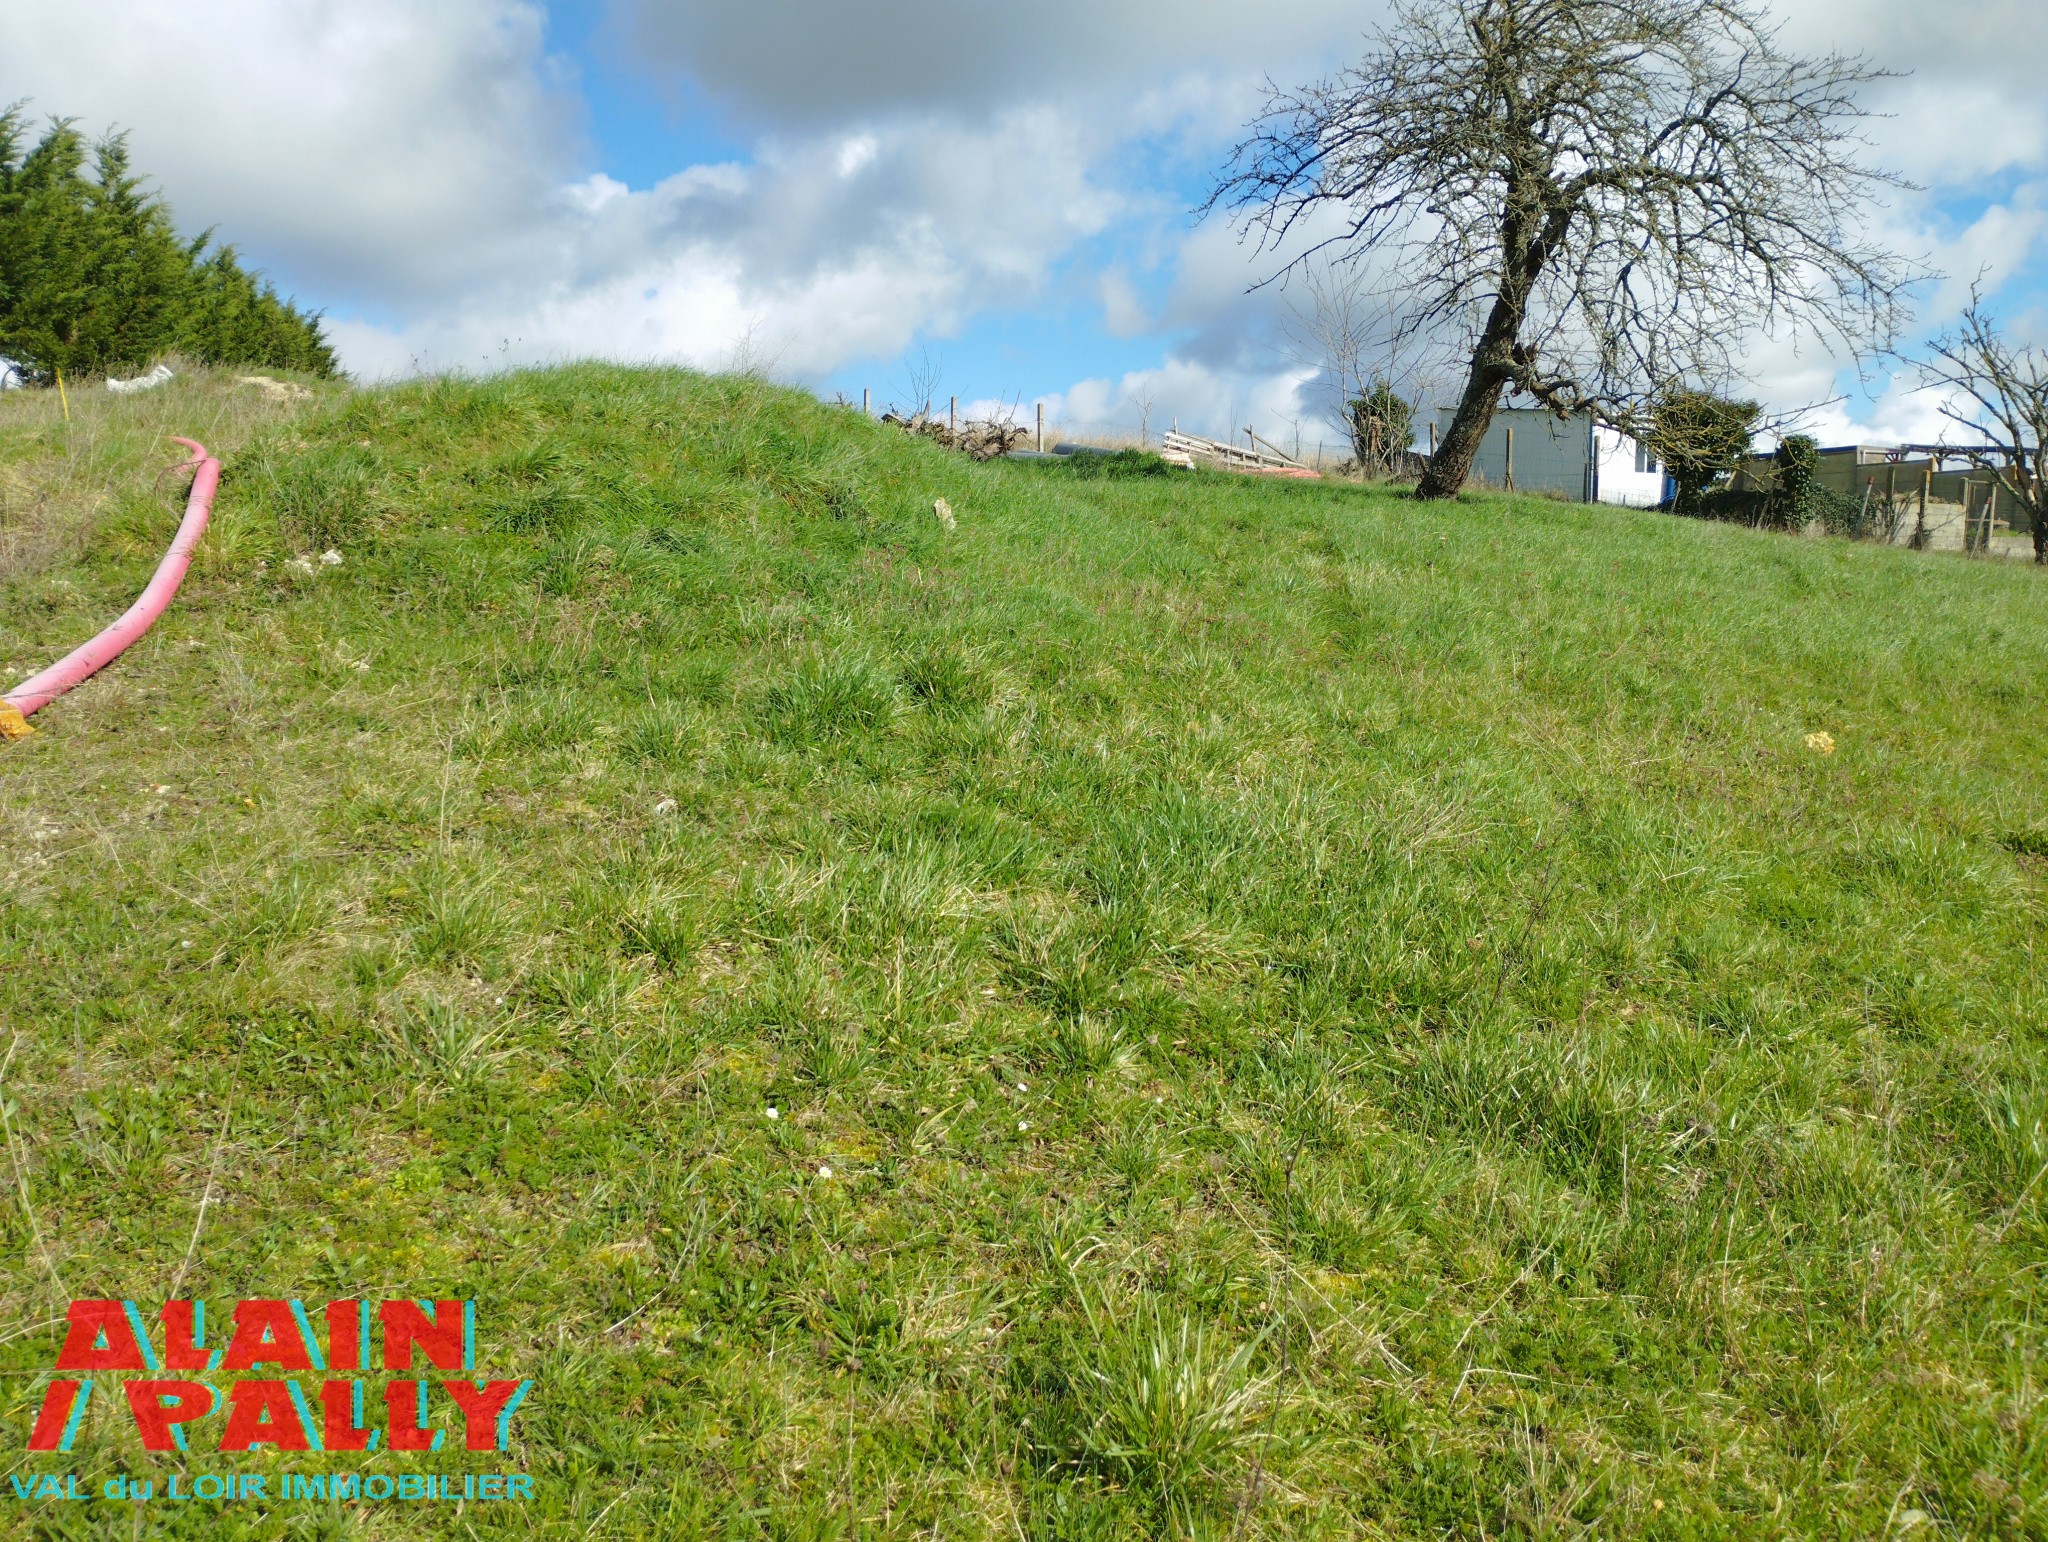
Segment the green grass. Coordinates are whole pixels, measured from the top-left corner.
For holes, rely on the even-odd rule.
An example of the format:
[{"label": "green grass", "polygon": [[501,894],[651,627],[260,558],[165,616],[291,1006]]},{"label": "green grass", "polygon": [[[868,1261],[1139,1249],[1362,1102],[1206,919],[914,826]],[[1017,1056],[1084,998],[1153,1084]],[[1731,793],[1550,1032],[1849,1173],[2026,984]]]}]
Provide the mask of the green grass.
[{"label": "green grass", "polygon": [[[0,1363],[11,1470],[67,1470],[21,1454],[68,1296],[347,1296],[476,1296],[483,1368],[537,1379],[508,1458],[443,1453],[430,1466],[535,1473],[534,1508],[0,1505],[0,1526],[46,1536],[1270,1537],[2040,1537],[2048,1533],[2042,1322],[2048,1303],[2048,991],[2039,954],[2048,889],[2048,586],[2037,571],[1544,502],[1480,498],[1435,511],[1354,487],[978,465],[757,381],[583,367],[316,401],[232,454],[206,561],[149,640],[0,756],[0,946],[14,1199],[0,1220]],[[102,540],[0,582],[0,662],[40,665],[127,603],[175,515],[139,437],[106,477]],[[0,454],[31,477],[63,443],[43,404],[0,402]],[[100,1404],[69,1471],[166,1472]],[[194,1453],[186,1473],[310,1466]]]}]

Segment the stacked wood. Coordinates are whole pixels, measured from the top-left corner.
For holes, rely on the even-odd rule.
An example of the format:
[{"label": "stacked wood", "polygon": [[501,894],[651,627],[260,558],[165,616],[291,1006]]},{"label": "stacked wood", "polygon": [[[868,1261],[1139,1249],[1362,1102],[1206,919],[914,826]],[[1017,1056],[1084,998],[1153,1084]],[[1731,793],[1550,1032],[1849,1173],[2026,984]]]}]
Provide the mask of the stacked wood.
[{"label": "stacked wood", "polygon": [[965,454],[972,460],[985,461],[1000,457],[1019,447],[1032,437],[1032,430],[1010,420],[991,420],[956,422],[949,418],[938,418],[925,408],[907,417],[890,411],[880,421]]},{"label": "stacked wood", "polygon": [[1315,480],[1318,474],[1254,435],[1250,444],[1241,446],[1173,431],[1164,436],[1166,459],[1185,457],[1188,464],[1199,463],[1220,469],[1252,474]]}]

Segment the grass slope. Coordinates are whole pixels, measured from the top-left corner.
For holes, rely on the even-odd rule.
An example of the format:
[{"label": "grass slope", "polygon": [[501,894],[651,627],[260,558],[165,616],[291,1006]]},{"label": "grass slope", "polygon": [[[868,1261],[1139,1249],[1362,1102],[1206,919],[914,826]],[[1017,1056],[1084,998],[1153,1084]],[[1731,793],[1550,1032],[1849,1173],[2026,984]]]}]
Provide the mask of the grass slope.
[{"label": "grass slope", "polygon": [[[20,1454],[67,1297],[476,1297],[483,1370],[537,1379],[509,1457],[441,1453],[430,1467],[536,1473],[533,1508],[14,1505],[2,1524],[52,1536],[1380,1537],[2048,1535],[2048,1424],[2041,1409],[2048,1112],[2042,924],[2048,893],[2048,589],[2034,572],[1578,507],[1478,498],[1439,512],[1349,487],[976,466],[757,381],[583,367],[317,401],[232,454],[217,527],[185,596],[145,645],[0,756],[0,946],[14,1199],[0,1219],[4,1418],[13,1472],[63,1469]],[[127,602],[173,519],[137,438],[89,554],[0,578],[0,661],[37,666]],[[43,404],[5,402],[0,444],[17,479],[57,474],[65,440]],[[71,1471],[168,1471],[99,1403]],[[184,1471],[317,1469],[319,1459],[192,1454]],[[204,415],[211,387],[179,384],[146,410]]]}]

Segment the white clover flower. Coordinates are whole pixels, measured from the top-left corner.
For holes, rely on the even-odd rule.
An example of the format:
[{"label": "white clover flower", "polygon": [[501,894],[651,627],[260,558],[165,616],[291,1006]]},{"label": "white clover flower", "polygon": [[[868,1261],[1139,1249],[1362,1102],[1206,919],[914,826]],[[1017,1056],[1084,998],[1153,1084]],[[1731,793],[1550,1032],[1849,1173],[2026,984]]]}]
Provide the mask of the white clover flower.
[{"label": "white clover flower", "polygon": [[828,1166],[821,1165],[818,1170],[818,1178],[825,1180],[830,1180],[833,1176],[832,1169]]},{"label": "white clover flower", "polygon": [[773,1121],[779,1120],[780,1115],[777,1107],[770,1106],[765,1109],[765,1115],[768,1120]]}]

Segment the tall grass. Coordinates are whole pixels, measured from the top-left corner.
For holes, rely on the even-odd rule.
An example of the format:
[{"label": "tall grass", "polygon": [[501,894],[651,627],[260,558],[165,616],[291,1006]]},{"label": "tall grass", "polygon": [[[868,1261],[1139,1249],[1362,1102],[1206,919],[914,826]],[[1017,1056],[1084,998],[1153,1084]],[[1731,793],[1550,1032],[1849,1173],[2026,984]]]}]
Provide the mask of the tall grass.
[{"label": "tall grass", "polygon": [[[1086,479],[1025,464],[977,466],[758,381],[588,367],[336,397],[231,447],[219,545],[150,641],[0,760],[0,942],[19,1180],[4,1216],[5,1418],[24,1430],[55,1352],[58,1292],[155,1300],[178,1273],[203,1296],[475,1296],[485,1370],[538,1378],[506,1465],[541,1479],[531,1510],[419,1508],[331,1519],[336,1534],[967,1537],[2040,1536],[2048,1519],[2040,1356],[2048,1208],[2044,973],[2048,625],[2039,573],[1607,510],[1479,497],[1433,512],[1369,489],[1192,475]],[[175,516],[141,449],[68,459],[41,404],[0,402],[0,458],[81,531],[0,580],[6,659],[38,663],[125,604]],[[253,1507],[151,1511],[164,1535],[280,1534],[330,1519]],[[72,1464],[89,1482],[150,1463],[112,1414],[89,1421]],[[199,384],[146,409],[200,430],[230,400]],[[54,1509],[14,1513],[53,1536],[87,1525]]]}]

